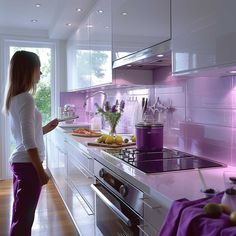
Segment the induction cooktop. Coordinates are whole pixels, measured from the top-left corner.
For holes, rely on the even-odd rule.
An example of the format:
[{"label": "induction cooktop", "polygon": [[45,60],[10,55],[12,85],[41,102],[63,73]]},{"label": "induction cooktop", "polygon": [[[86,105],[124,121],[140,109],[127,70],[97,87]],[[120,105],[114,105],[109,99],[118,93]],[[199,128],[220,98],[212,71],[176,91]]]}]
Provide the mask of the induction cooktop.
[{"label": "induction cooktop", "polygon": [[201,168],[220,167],[224,167],[224,164],[207,159],[176,150],[164,148],[162,151],[156,152],[141,152],[134,148],[128,148],[124,149],[108,149],[102,150],[111,156],[119,159],[138,169],[147,174],[174,171],[194,169]]}]

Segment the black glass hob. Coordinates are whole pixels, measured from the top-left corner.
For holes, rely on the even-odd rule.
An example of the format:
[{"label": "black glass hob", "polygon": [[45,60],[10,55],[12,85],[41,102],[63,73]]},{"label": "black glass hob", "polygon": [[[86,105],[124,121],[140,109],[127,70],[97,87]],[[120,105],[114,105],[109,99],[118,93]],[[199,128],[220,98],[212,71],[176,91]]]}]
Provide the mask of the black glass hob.
[{"label": "black glass hob", "polygon": [[125,149],[105,149],[104,152],[109,154],[112,156],[122,160],[127,163],[137,168],[143,172],[149,174],[154,173],[158,173],[172,171],[186,170],[200,168],[221,167],[225,166],[223,164],[201,157],[195,156],[190,154],[175,150],[171,149],[164,149],[158,152],[141,152],[136,149],[132,148]]}]

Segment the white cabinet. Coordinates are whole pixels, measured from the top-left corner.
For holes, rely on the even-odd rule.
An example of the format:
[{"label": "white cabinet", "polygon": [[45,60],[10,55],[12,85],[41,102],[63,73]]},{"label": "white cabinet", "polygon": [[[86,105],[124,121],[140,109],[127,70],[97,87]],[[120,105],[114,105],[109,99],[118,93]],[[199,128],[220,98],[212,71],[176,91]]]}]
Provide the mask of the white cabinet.
[{"label": "white cabinet", "polygon": [[154,45],[164,41],[170,39],[171,35],[170,18],[170,0],[117,0],[112,0],[112,36],[113,56],[113,60],[115,60],[128,55],[136,51],[138,51]]},{"label": "white cabinet", "polygon": [[91,85],[91,66],[90,49],[89,34],[90,26],[89,19],[85,19],[80,25],[79,28],[70,38],[67,43],[67,91],[72,91],[80,89],[89,88]]},{"label": "white cabinet", "polygon": [[235,45],[236,33],[236,25],[235,27],[236,17],[235,11],[236,5],[236,1],[232,0],[197,0],[174,0],[172,3],[172,51],[173,49],[172,59],[173,73],[177,73],[190,72],[198,69],[224,65],[236,63],[236,49]]},{"label": "white cabinet", "polygon": [[145,231],[148,232],[150,236],[154,235],[157,236],[159,231],[161,227],[164,222],[168,209],[161,204],[160,203],[160,202],[154,199],[150,196],[146,194],[144,194],[144,224],[146,227]]},{"label": "white cabinet", "polygon": [[89,16],[90,26],[91,24],[90,33],[90,38],[91,60],[91,86],[96,86],[104,84],[112,83],[112,43],[111,20],[111,0],[99,0],[95,5],[92,10]]},{"label": "white cabinet", "polygon": [[67,43],[67,66],[68,70],[67,75],[67,90],[70,91],[93,87],[113,82],[112,81],[112,60],[111,56],[112,52],[111,25],[111,0],[98,0],[94,5],[84,20],[79,26],[77,31],[71,36]]},{"label": "white cabinet", "polygon": [[72,140],[64,133],[58,129],[55,129],[54,131],[47,135],[47,164],[55,184],[59,192],[77,227],[82,235],[94,235],[94,194],[90,186],[94,182],[93,177],[93,158],[86,152],[87,148],[79,148],[74,140]]}]

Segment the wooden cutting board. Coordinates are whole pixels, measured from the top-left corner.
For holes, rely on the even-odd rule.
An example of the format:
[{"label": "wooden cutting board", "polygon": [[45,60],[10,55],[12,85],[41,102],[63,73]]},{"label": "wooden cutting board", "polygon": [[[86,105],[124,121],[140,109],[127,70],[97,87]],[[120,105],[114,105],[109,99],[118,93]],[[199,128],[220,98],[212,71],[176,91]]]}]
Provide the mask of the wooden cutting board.
[{"label": "wooden cutting board", "polygon": [[119,145],[117,144],[110,144],[98,143],[94,142],[90,142],[88,143],[87,144],[87,145],[92,146],[102,147],[113,148],[118,148],[130,146],[136,145],[136,143],[134,142],[124,143]]}]

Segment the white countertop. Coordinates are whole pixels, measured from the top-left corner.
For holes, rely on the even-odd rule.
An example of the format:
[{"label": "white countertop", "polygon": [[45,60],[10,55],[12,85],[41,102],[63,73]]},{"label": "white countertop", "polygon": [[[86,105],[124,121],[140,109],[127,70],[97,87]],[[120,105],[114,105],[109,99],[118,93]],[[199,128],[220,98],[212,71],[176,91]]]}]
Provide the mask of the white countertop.
[{"label": "white countertop", "polygon": [[[87,143],[95,140],[94,138],[90,138],[76,137],[70,134],[66,134],[69,139],[70,140],[79,147],[84,149],[94,156],[94,158],[101,162],[111,169],[142,190],[153,197],[165,206],[169,208],[173,201],[181,198],[185,198],[193,200],[205,197],[200,191],[202,187],[198,172],[197,170],[186,170],[176,171],[154,174],[146,174],[118,159],[114,157],[108,155],[104,155],[101,148],[88,147]],[[236,167],[227,166],[229,167],[213,168],[209,168],[201,169],[202,175],[204,176],[206,183],[209,188],[213,188],[222,191],[224,190],[223,171],[236,171]]]}]

